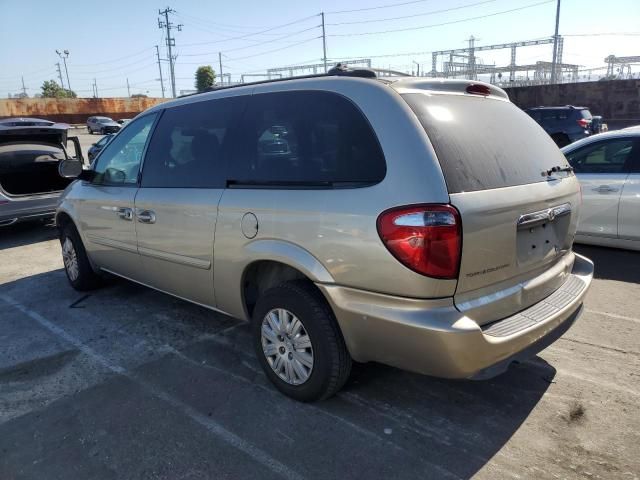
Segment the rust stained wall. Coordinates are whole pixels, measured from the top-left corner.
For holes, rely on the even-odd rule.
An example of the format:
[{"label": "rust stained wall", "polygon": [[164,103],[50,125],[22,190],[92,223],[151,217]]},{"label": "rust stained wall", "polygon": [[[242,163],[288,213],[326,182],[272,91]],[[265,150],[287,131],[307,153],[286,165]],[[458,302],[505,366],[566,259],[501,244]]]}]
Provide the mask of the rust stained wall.
[{"label": "rust stained wall", "polygon": [[34,117],[46,119],[58,122],[73,123],[85,123],[88,116],[101,115],[111,117],[115,119],[130,118],[151,107],[169,99],[155,98],[102,98],[98,99],[90,98],[66,99],[40,98],[29,98],[25,99],[0,99],[0,118],[17,117]]},{"label": "rust stained wall", "polygon": [[593,115],[602,115],[610,127],[619,128],[630,125],[640,124],[640,80],[636,79],[616,80],[521,87],[505,88],[512,102],[522,108],[541,106],[572,105],[588,107]]}]

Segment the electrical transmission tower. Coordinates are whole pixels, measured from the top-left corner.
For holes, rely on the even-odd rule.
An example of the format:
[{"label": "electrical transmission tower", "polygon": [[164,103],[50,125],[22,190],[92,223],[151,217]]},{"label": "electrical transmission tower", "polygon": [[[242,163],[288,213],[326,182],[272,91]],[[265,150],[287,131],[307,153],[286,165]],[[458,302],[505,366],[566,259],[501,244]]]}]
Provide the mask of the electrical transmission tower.
[{"label": "electrical transmission tower", "polygon": [[174,68],[174,64],[175,58],[172,53],[172,47],[175,47],[175,38],[171,36],[171,30],[176,29],[181,32],[182,24],[175,25],[169,21],[169,14],[175,11],[169,7],[164,10],[159,10],[159,15],[164,17],[164,21],[158,19],[158,28],[162,29],[166,29],[166,42],[168,50],[168,58],[170,70],[170,79],[172,90],[172,95],[174,99],[176,96],[175,75]]}]

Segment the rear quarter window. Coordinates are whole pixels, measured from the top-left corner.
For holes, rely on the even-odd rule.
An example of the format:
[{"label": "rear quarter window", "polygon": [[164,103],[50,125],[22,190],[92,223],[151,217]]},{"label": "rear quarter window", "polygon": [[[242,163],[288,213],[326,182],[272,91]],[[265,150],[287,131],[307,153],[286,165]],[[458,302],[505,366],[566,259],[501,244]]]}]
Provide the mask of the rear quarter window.
[{"label": "rear quarter window", "polygon": [[554,166],[567,166],[566,160],[549,136],[531,117],[510,102],[488,98],[465,95],[427,95],[420,92],[402,95],[420,121],[435,150],[450,193],[455,193],[500,188],[535,183],[546,180],[541,173]]},{"label": "rear quarter window", "polygon": [[360,110],[348,99],[335,93],[314,91],[294,91],[256,94],[252,96],[240,127],[240,137],[230,165],[229,179],[235,184],[280,185],[326,187],[364,186],[380,182],[386,174],[386,166],[384,156],[374,131]]}]

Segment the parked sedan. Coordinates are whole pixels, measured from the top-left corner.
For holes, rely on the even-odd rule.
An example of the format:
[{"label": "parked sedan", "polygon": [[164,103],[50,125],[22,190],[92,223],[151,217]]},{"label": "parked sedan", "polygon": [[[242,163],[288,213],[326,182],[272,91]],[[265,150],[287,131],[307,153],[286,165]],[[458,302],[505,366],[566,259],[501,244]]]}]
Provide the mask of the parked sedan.
[{"label": "parked sedan", "polygon": [[576,242],[590,244],[640,250],[640,129],[626,129],[595,135],[565,147],[562,150],[575,172],[582,186],[583,205],[576,238]]},{"label": "parked sedan", "polygon": [[87,119],[87,127],[88,133],[92,134],[97,132],[103,135],[109,133],[115,133],[119,131],[122,127],[122,126],[109,117],[99,116],[92,116]]},{"label": "parked sedan", "polygon": [[105,135],[105,136],[97,142],[92,144],[88,151],[88,160],[91,162],[104,147],[110,141],[114,134]]}]

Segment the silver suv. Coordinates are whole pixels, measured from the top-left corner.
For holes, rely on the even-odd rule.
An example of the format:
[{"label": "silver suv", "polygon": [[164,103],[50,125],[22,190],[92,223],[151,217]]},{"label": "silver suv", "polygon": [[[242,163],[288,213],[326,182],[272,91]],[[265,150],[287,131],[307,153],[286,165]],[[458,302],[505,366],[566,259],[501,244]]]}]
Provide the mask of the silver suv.
[{"label": "silver suv", "polygon": [[71,286],[81,290],[98,286],[101,272],[109,272],[253,324],[253,344],[266,375],[285,394],[304,402],[325,398],[337,392],[347,380],[353,362],[374,361],[425,374],[451,378],[488,378],[505,371],[511,362],[529,358],[563,334],[578,317],[593,274],[593,263],[571,251],[580,205],[579,185],[566,160],[543,129],[509,101],[503,90],[480,82],[404,78],[391,80],[361,77],[370,71],[340,71],[333,75],[259,83],[198,94],[153,107],[133,120],[100,152],[90,171],[80,171],[79,164],[67,161],[60,168],[62,175],[80,177],[66,192],[57,212],[64,263]]}]

